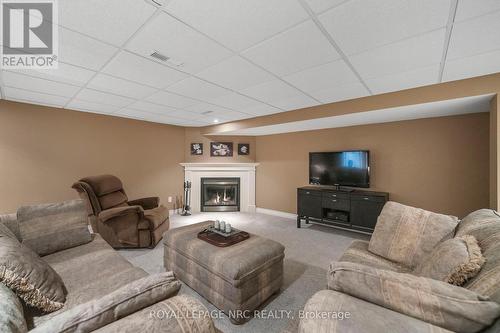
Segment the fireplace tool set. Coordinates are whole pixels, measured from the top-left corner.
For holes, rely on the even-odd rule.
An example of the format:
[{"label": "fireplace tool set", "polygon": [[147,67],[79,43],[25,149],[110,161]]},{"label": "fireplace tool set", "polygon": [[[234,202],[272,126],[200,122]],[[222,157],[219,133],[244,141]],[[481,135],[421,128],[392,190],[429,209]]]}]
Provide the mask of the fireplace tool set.
[{"label": "fireplace tool set", "polygon": [[184,184],[184,201],[183,209],[181,215],[184,216],[190,216],[191,214],[190,200],[191,186],[191,182],[189,181],[185,181]]}]

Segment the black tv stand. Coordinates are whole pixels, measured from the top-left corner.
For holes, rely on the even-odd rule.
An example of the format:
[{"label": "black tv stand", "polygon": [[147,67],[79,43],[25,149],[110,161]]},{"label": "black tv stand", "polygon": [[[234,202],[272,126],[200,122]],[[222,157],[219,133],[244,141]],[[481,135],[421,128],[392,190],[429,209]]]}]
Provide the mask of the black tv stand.
[{"label": "black tv stand", "polygon": [[379,215],[384,205],[389,199],[389,194],[385,192],[379,192],[368,190],[316,185],[298,188],[297,193],[297,227],[301,228],[301,221],[304,219],[306,224],[313,223],[370,234],[374,229]]}]

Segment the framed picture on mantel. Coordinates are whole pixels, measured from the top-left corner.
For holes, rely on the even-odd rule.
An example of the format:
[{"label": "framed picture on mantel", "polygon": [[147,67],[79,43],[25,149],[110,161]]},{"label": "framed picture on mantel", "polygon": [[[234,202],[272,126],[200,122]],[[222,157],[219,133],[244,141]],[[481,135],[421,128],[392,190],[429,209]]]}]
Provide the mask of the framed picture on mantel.
[{"label": "framed picture on mantel", "polygon": [[233,143],[231,142],[211,142],[210,145],[210,156],[213,157],[232,157],[233,155]]}]

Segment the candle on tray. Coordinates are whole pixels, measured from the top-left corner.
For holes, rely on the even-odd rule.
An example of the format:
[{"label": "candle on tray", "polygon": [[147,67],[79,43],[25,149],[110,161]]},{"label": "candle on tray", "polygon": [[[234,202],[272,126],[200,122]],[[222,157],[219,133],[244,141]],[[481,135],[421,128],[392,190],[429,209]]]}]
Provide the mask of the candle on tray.
[{"label": "candle on tray", "polygon": [[219,220],[215,220],[214,225],[214,227],[217,231],[220,227],[220,223]]},{"label": "candle on tray", "polygon": [[230,233],[232,231],[231,224],[227,223],[225,226],[225,231],[226,233]]},{"label": "candle on tray", "polygon": [[220,221],[220,230],[224,232],[225,231],[225,227],[226,225],[225,221]]}]

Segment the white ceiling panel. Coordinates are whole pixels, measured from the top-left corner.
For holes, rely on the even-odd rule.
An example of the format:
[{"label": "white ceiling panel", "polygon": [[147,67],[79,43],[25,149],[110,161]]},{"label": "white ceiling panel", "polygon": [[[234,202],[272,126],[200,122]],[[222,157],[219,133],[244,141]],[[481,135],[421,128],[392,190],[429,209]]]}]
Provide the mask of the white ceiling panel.
[{"label": "white ceiling panel", "polygon": [[284,111],[280,109],[263,103],[259,103],[259,104],[244,108],[239,111],[250,114],[257,116],[260,116],[278,113],[282,112]]},{"label": "white ceiling panel", "polygon": [[59,24],[74,30],[118,46],[122,45],[154,12],[155,8],[144,1],[130,0],[70,0],[58,1],[59,11]]},{"label": "white ceiling panel", "polygon": [[218,112],[222,113],[231,112],[232,110],[222,107],[209,103],[200,102],[200,103],[185,108],[185,110],[196,113],[200,114],[206,112]]},{"label": "white ceiling panel", "polygon": [[301,94],[303,95],[297,95],[282,99],[277,99],[270,102],[269,103],[284,110],[289,111],[309,107],[321,104],[321,103],[315,100],[308,96]]},{"label": "white ceiling panel", "polygon": [[168,91],[179,94],[185,96],[194,98],[206,101],[210,99],[225,95],[230,93],[230,91],[207,82],[193,77],[189,77],[169,87],[168,86]]},{"label": "white ceiling panel", "polygon": [[497,51],[486,53],[479,55],[463,58],[447,62],[443,74],[443,81],[449,81],[463,79],[471,77],[485,75],[500,72],[500,50]]},{"label": "white ceiling panel", "polygon": [[80,88],[76,86],[55,82],[42,79],[38,78],[31,77],[24,75],[11,72],[3,72],[2,75],[4,85],[11,87],[23,89],[32,91],[42,93],[61,96],[66,97],[72,97]]},{"label": "white ceiling panel", "polygon": [[298,1],[282,0],[226,0],[210,1],[188,0],[172,0],[166,6],[167,11],[195,28],[204,32],[208,35],[234,50],[241,51],[307,18],[307,14],[300,5]]},{"label": "white ceiling panel", "polygon": [[83,67],[92,70],[99,70],[108,61],[109,61],[118,49],[112,46],[63,28],[59,28],[59,60],[71,64]]},{"label": "white ceiling panel", "polygon": [[36,77],[53,81],[75,85],[83,85],[89,81],[95,74],[95,72],[90,70],[85,69],[71,65],[59,62],[57,69],[50,69],[36,70],[32,69],[26,70],[15,70],[16,73],[24,74],[29,76]]},{"label": "white ceiling panel", "polygon": [[10,100],[25,102],[36,104],[51,106],[61,107],[65,105],[70,98],[59,96],[51,95],[44,93],[39,93],[26,90],[8,87],[3,87],[3,91],[5,95],[5,99]]},{"label": "white ceiling panel", "polygon": [[367,96],[369,95],[368,90],[359,82],[353,82],[355,83],[350,83],[331,87],[326,89],[323,89],[310,94],[319,100],[324,103],[330,103],[345,100]]},{"label": "white ceiling panel", "polygon": [[305,95],[298,90],[283,82],[279,80],[275,80],[267,82],[242,90],[241,93],[252,97],[258,100],[272,104],[274,104],[270,102],[277,101],[281,101],[293,98],[293,97],[298,96],[304,100],[308,100],[308,96]]},{"label": "white ceiling panel", "polygon": [[140,99],[150,95],[156,91],[156,89],[152,88],[136,83],[122,79],[113,77],[105,74],[99,74],[86,85],[90,88],[119,95],[132,98]]},{"label": "white ceiling panel", "polygon": [[70,109],[84,111],[88,111],[96,113],[111,114],[119,110],[120,108],[116,106],[109,105],[88,101],[73,99],[68,104],[65,108]]},{"label": "white ceiling panel", "polygon": [[368,86],[374,94],[378,94],[406,89],[438,83],[439,69],[440,69],[439,65],[433,65],[428,67],[422,68],[415,70],[375,78],[366,80]]},{"label": "white ceiling panel", "polygon": [[128,118],[132,118],[136,119],[145,120],[149,117],[153,116],[153,114],[146,112],[133,109],[124,108],[119,110],[114,113],[114,115],[118,115],[123,116]]},{"label": "white ceiling panel", "polygon": [[500,1],[496,0],[459,0],[455,18],[455,22],[459,22],[467,19],[483,15],[495,11],[500,10]]},{"label": "white ceiling panel", "polygon": [[197,72],[219,62],[224,59],[232,55],[232,52],[168,15],[163,13],[154,18],[146,27],[133,38],[127,46],[127,49],[142,55],[149,57],[155,50],[166,56],[184,64],[178,68],[183,71],[193,73]]},{"label": "white ceiling panel", "polygon": [[349,0],[305,0],[306,2],[312,10],[316,13],[320,13],[326,10],[335,6],[337,6],[348,1]]},{"label": "white ceiling panel", "polygon": [[198,121],[204,121],[204,119],[202,119],[202,115],[192,112],[185,110],[175,110],[171,109],[173,110],[169,110],[168,114],[171,116],[183,119],[186,119]]},{"label": "white ceiling panel", "polygon": [[196,74],[197,76],[225,87],[236,90],[241,89],[274,79],[272,75],[242,58],[238,56],[234,56],[206,69],[206,70]]},{"label": "white ceiling panel", "polygon": [[336,86],[347,83],[359,82],[359,79],[343,60],[338,60],[333,62],[318,66],[296,73],[283,77],[283,79],[289,82],[298,88],[308,93],[329,88],[329,87]]},{"label": "white ceiling panel", "polygon": [[122,50],[103,70],[102,72],[157,88],[164,88],[189,76],[188,75],[146,59],[128,52]]},{"label": "white ceiling panel", "polygon": [[358,54],[349,58],[352,63],[361,76],[365,79],[376,78],[382,76],[404,72],[440,63],[443,50],[445,35],[445,30],[443,29],[437,31],[408,39],[395,43]]},{"label": "white ceiling panel", "polygon": [[336,51],[326,38],[312,21],[309,20],[303,23],[257,45],[245,51],[242,55],[270,71],[279,76],[285,75],[318,65],[333,61],[340,58]]},{"label": "white ceiling panel", "polygon": [[492,14],[482,16],[478,18],[455,24],[453,30],[448,51],[447,59],[451,60],[459,58],[492,51],[500,48],[500,11]]},{"label": "white ceiling panel", "polygon": [[128,106],[127,107],[127,108],[149,113],[161,114],[165,114],[171,111],[175,110],[176,109],[166,106],[164,106],[144,101],[137,101],[132,104]]},{"label": "white ceiling panel", "polygon": [[176,108],[183,108],[199,103],[199,101],[186,97],[175,94],[170,92],[164,91],[159,91],[146,98],[146,100],[155,103]]},{"label": "white ceiling panel", "polygon": [[240,110],[249,107],[260,104],[260,102],[245,96],[235,93],[230,93],[230,94],[222,96],[209,100],[209,102],[220,106],[236,110]]},{"label": "white ceiling panel", "polygon": [[120,107],[125,107],[135,101],[129,98],[124,97],[95,90],[89,89],[84,89],[74,98],[78,100],[91,102],[106,105],[110,105]]},{"label": "white ceiling panel", "polygon": [[446,26],[450,9],[450,0],[389,0],[377,1],[351,0],[320,15],[319,19],[344,52],[350,55],[379,46],[394,42],[432,30]]}]

